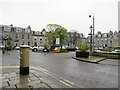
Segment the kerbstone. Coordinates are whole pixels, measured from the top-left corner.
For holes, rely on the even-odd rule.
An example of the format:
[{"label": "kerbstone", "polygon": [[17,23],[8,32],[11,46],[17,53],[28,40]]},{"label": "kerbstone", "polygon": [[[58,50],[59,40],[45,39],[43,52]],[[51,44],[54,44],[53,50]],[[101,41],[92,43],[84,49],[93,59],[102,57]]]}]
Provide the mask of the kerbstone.
[{"label": "kerbstone", "polygon": [[16,86],[14,85],[10,86],[4,88],[16,88]]},{"label": "kerbstone", "polygon": [[9,81],[10,86],[13,85],[21,83],[20,82],[20,80],[16,80],[14,81]]},{"label": "kerbstone", "polygon": [[5,87],[9,86],[7,80],[6,82],[2,82],[2,87]]},{"label": "kerbstone", "polygon": [[39,84],[42,82],[40,81],[31,81],[33,82],[29,82],[28,85]]},{"label": "kerbstone", "polygon": [[45,84],[43,83],[39,83],[41,84],[34,84],[29,87],[38,88],[51,88],[49,87]]},{"label": "kerbstone", "polygon": [[29,88],[29,86],[26,82],[26,84],[20,84],[16,85],[18,89],[19,88]]}]

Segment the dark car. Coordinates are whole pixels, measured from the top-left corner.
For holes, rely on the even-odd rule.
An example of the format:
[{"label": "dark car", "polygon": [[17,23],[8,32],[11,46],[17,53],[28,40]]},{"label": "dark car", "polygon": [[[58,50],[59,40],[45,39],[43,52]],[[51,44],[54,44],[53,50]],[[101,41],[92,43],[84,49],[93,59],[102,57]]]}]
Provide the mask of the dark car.
[{"label": "dark car", "polygon": [[2,54],[5,54],[6,49],[5,46],[0,46],[0,50],[2,50]]},{"label": "dark car", "polygon": [[73,46],[70,46],[66,47],[66,50],[69,51],[73,51],[77,50],[77,47]]}]

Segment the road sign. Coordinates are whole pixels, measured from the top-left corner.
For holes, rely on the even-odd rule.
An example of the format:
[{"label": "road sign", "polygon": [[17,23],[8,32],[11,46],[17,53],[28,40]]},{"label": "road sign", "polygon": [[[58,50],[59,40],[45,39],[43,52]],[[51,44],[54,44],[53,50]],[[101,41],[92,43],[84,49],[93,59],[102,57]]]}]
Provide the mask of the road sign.
[{"label": "road sign", "polygon": [[67,40],[66,36],[64,39],[65,40]]},{"label": "road sign", "polygon": [[60,44],[60,38],[56,38],[56,44]]}]

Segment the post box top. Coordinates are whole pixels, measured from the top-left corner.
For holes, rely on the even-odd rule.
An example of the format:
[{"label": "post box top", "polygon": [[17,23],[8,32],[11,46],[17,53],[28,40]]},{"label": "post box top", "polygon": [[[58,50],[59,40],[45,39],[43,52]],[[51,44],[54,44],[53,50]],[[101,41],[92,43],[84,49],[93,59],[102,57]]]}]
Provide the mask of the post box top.
[{"label": "post box top", "polygon": [[20,48],[29,48],[29,46],[27,45],[20,45]]}]

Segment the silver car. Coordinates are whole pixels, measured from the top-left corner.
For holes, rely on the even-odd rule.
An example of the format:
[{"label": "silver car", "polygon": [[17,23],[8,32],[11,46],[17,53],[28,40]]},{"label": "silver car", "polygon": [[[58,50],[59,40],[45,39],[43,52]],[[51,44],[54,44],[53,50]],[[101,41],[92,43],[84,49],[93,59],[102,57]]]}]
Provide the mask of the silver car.
[{"label": "silver car", "polygon": [[42,46],[34,46],[33,48],[32,46],[32,51],[41,51],[45,48]]}]

